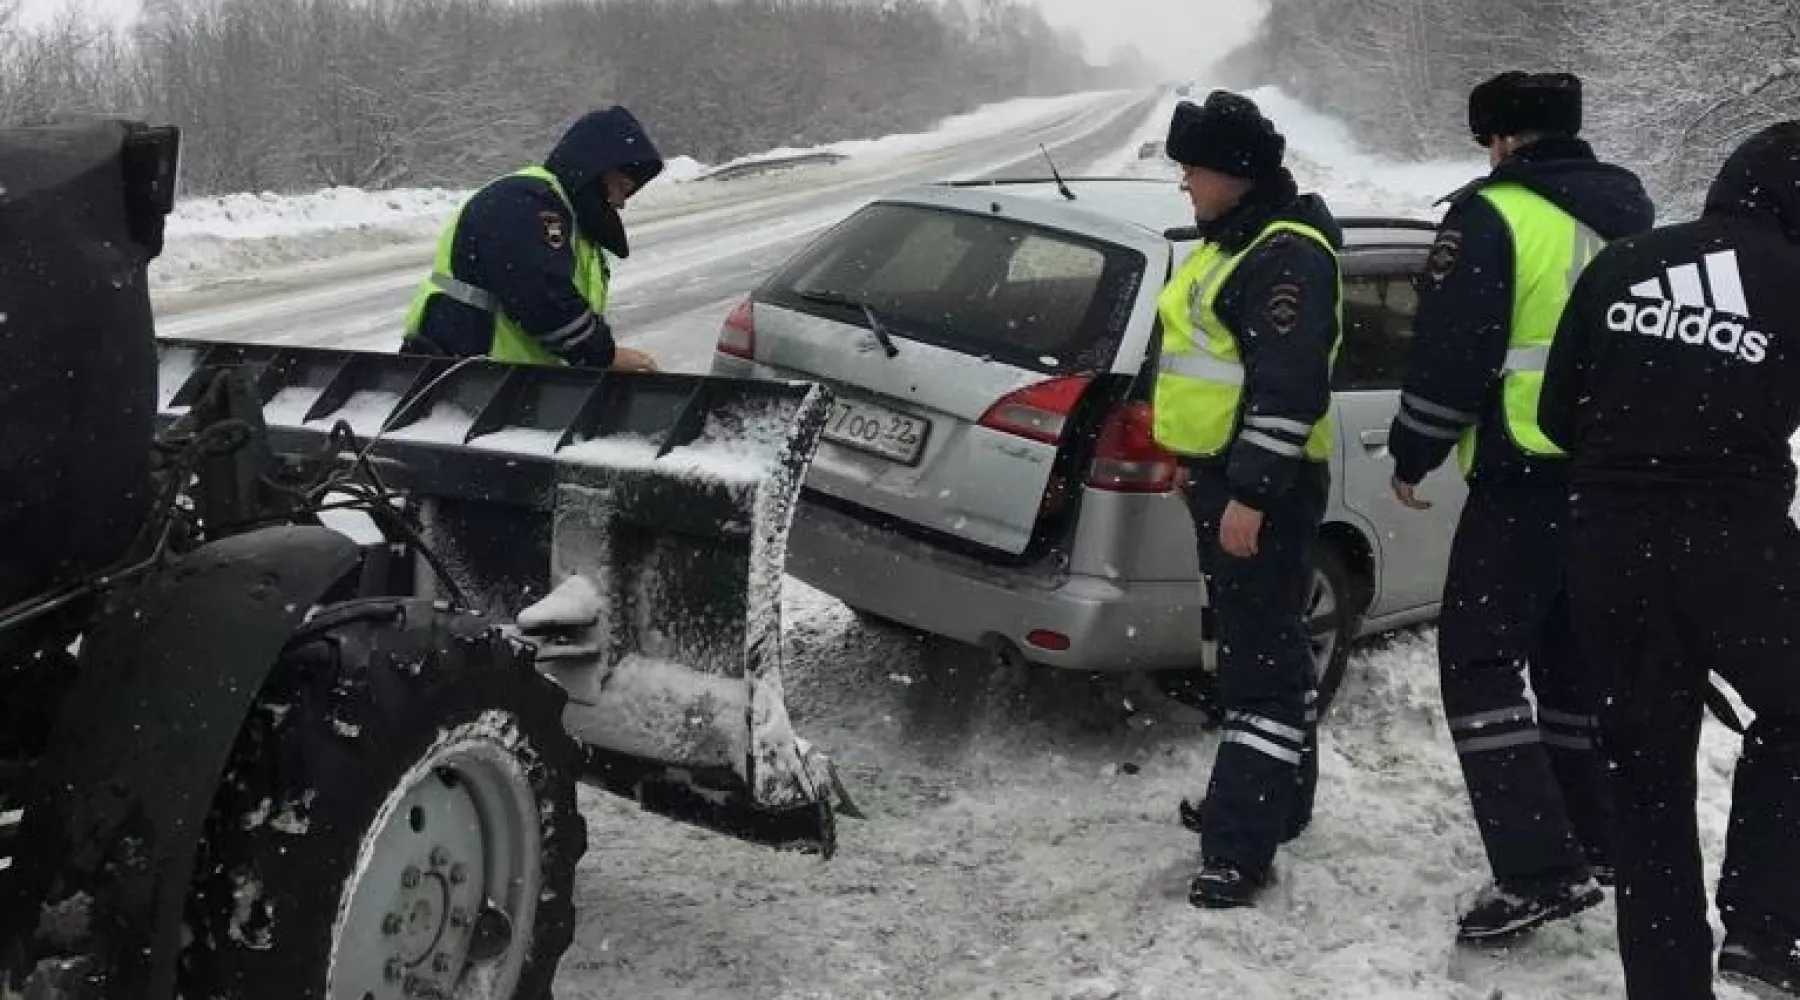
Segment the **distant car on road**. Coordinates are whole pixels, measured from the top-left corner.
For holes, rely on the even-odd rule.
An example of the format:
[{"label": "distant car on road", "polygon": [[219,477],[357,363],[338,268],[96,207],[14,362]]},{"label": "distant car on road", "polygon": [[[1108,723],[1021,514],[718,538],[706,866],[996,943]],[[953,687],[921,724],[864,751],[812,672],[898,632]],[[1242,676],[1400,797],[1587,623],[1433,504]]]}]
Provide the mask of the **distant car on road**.
[{"label": "distant car on road", "polygon": [[[1071,179],[1072,202],[1049,181],[979,181],[910,187],[866,206],[792,258],[731,313],[718,340],[714,373],[818,380],[838,395],[789,539],[788,572],[867,615],[987,648],[1001,658],[1083,670],[1148,670],[1179,691],[1214,663],[1210,616],[1205,613],[1191,523],[1175,485],[1176,463],[1150,437],[1149,387],[1159,351],[1157,294],[1193,244],[1188,204],[1167,180]],[[1422,513],[1401,508],[1388,488],[1387,427],[1397,409],[1416,299],[1413,278],[1422,269],[1434,232],[1428,222],[1344,218],[1344,342],[1333,376],[1338,445],[1308,615],[1322,708],[1337,691],[1353,639],[1435,618],[1465,486],[1453,468],[1439,469],[1422,486],[1436,506]]]}]

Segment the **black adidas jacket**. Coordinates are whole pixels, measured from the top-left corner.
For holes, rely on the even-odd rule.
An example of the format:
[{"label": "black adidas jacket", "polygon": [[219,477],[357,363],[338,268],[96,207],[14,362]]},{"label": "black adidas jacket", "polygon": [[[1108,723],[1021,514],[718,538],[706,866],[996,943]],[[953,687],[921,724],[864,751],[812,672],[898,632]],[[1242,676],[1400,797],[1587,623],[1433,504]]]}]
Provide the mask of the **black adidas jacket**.
[{"label": "black adidas jacket", "polygon": [[1572,477],[1577,484],[1605,484],[1637,489],[1660,486],[1765,490],[1785,505],[1795,476],[1789,441],[1800,428],[1800,123],[1792,123],[1749,142],[1730,158],[1710,191],[1702,218],[1609,246],[1590,266],[1577,285],[1553,347],[1539,414],[1545,432],[1573,455]]},{"label": "black adidas jacket", "polygon": [[1316,241],[1291,233],[1276,233],[1245,257],[1221,287],[1215,307],[1220,319],[1235,334],[1246,370],[1243,404],[1234,441],[1222,459],[1193,463],[1200,466],[1223,463],[1233,498],[1259,511],[1287,491],[1305,458],[1299,453],[1309,435],[1299,430],[1325,418],[1331,406],[1329,350],[1339,331],[1334,307],[1339,279],[1336,252],[1343,247],[1343,232],[1323,200],[1314,194],[1300,195],[1291,174],[1284,169],[1275,179],[1261,184],[1235,210],[1200,228],[1201,235],[1232,253],[1240,252],[1273,221],[1292,221],[1315,228],[1331,242],[1332,252],[1320,247]]},{"label": "black adidas jacket", "polygon": [[1608,241],[1645,232],[1654,224],[1654,208],[1638,177],[1624,168],[1598,161],[1587,143],[1577,139],[1546,139],[1524,148],[1485,177],[1452,195],[1420,285],[1414,344],[1400,410],[1389,432],[1397,479],[1415,484],[1450,457],[1458,439],[1471,423],[1479,423],[1473,481],[1490,483],[1565,473],[1566,462],[1531,458],[1518,451],[1506,429],[1499,380],[1512,328],[1514,258],[1510,232],[1496,209],[1476,192],[1486,185],[1507,181],[1520,183],[1559,206]]}]

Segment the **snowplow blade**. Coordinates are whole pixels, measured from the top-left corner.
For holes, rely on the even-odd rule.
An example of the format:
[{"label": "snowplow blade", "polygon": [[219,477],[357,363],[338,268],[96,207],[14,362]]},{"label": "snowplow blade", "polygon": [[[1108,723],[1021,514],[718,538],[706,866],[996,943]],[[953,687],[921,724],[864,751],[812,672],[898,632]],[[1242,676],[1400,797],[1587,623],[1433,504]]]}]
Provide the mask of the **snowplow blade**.
[{"label": "snowplow blade", "polygon": [[458,593],[477,609],[510,622],[538,648],[537,665],[570,692],[565,726],[588,750],[592,781],[653,811],[744,839],[831,854],[835,842],[831,765],[793,732],[786,713],[781,674],[781,588],[789,521],[830,407],[830,391],[814,384],[657,373],[632,374],[342,350],[163,339],[159,343],[158,424],[177,420],[210,381],[209,370],[235,366],[253,383],[276,457],[350,462],[365,454],[384,485],[415,513],[421,536],[451,580],[440,580],[425,560],[413,560],[413,593],[448,598]]}]

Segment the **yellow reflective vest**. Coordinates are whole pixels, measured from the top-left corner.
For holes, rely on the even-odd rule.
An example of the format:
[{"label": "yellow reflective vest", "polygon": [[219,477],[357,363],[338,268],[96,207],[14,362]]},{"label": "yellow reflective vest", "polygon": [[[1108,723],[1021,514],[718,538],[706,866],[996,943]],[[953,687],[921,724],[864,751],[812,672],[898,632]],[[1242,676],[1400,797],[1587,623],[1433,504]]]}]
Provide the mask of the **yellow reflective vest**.
[{"label": "yellow reflective vest", "polygon": [[[1542,458],[1562,457],[1566,454],[1551,441],[1538,424],[1538,409],[1548,356],[1560,319],[1577,279],[1607,241],[1545,197],[1514,181],[1482,187],[1477,193],[1494,207],[1507,226],[1513,246],[1512,315],[1505,361],[1501,374],[1502,411],[1508,436],[1524,455]],[[1466,477],[1475,464],[1479,423],[1467,429],[1458,441],[1459,466]]]},{"label": "yellow reflective vest", "polygon": [[[489,356],[499,361],[563,366],[564,360],[548,350],[507,315],[494,294],[453,275],[452,255],[463,211],[461,207],[440,235],[433,269],[414,296],[407,316],[405,336],[409,341],[418,337],[428,302],[438,294],[491,314],[494,323]],[[603,252],[583,236],[578,225],[571,225],[570,246],[575,261],[574,281],[578,291],[596,315],[603,315],[607,300],[610,271]],[[574,220],[573,206],[557,177],[541,165],[521,169],[506,176],[521,176],[543,181],[550,186]]]},{"label": "yellow reflective vest", "polygon": [[[1242,260],[1272,235],[1286,231],[1311,239],[1335,255],[1329,239],[1315,228],[1283,219],[1270,224],[1243,250],[1235,255],[1208,241],[1195,250],[1163,290],[1158,302],[1162,328],[1161,352],[1153,399],[1153,435],[1163,448],[1182,456],[1215,457],[1225,452],[1238,435],[1246,372],[1236,336],[1216,310],[1219,293]],[[1325,415],[1309,428],[1292,421],[1295,434],[1305,434],[1304,458],[1322,462],[1330,456],[1335,431],[1328,404]],[[1334,361],[1341,342],[1341,278],[1334,292],[1334,308],[1338,321],[1329,356]],[[1279,453],[1292,446],[1273,438],[1259,443]],[[1261,434],[1253,427],[1244,434]]]}]

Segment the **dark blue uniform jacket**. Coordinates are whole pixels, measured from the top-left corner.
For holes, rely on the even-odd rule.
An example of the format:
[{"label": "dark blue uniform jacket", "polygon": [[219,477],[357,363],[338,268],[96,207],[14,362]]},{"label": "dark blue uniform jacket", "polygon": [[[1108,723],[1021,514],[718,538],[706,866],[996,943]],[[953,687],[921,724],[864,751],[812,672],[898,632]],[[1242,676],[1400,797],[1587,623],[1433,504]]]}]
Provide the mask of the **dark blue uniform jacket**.
[{"label": "dark blue uniform jacket", "polygon": [[[615,347],[612,333],[604,318],[593,313],[574,283],[574,254],[569,236],[579,227],[586,238],[623,258],[629,252],[620,218],[607,202],[602,177],[607,171],[618,168],[636,179],[640,187],[662,171],[662,159],[641,125],[627,109],[615,107],[588,114],[572,125],[543,164],[558,179],[574,204],[573,214],[547,182],[517,175],[498,178],[475,193],[463,209],[452,249],[452,275],[496,295],[503,309],[522,329],[571,364],[605,368],[612,363]],[[494,324],[490,314],[438,294],[430,300],[420,330],[426,348],[458,357],[488,353]],[[572,327],[586,316],[592,321]]]},{"label": "dark blue uniform jacket", "polygon": [[1491,482],[1563,473],[1564,462],[1531,458],[1518,451],[1505,428],[1498,383],[1512,329],[1514,257],[1511,236],[1499,212],[1476,192],[1484,185],[1514,180],[1548,199],[1609,241],[1648,232],[1654,222],[1654,208],[1638,177],[1624,168],[1598,161],[1586,141],[1553,137],[1529,145],[1485,177],[1453,194],[1421,280],[1410,364],[1400,411],[1390,430],[1389,445],[1399,480],[1415,484],[1448,458],[1463,430],[1479,420],[1473,480]]}]

